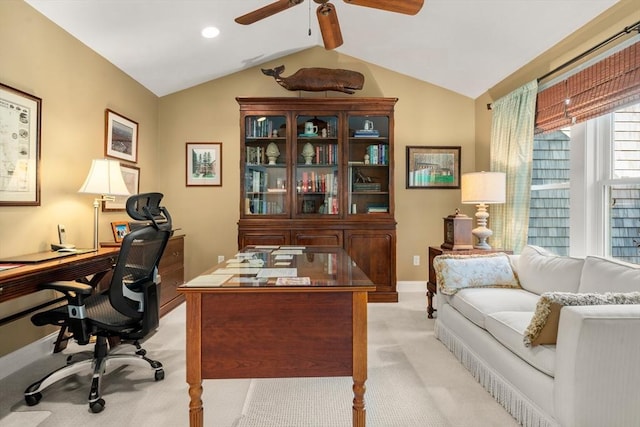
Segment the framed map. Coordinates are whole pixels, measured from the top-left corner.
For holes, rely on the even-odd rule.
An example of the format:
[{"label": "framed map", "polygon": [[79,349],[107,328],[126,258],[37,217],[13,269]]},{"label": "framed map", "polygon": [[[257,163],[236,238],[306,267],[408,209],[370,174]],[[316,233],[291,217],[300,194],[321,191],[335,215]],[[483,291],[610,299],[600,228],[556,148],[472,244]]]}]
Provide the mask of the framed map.
[{"label": "framed map", "polygon": [[42,99],[0,83],[0,206],[40,206],[40,165],[41,109]]}]

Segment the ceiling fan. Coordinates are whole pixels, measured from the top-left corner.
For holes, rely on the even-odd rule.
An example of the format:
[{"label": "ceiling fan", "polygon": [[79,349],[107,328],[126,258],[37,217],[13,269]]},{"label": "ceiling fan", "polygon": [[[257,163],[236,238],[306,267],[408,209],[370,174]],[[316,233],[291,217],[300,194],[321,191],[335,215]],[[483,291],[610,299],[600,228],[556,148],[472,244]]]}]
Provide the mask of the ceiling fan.
[{"label": "ceiling fan", "polygon": [[[327,0],[312,0],[319,5],[316,12],[325,48],[329,50],[342,45],[343,41],[340,27],[334,5]],[[410,15],[416,15],[421,9],[425,0],[343,0],[349,4],[356,5]],[[234,20],[241,25],[249,25],[299,4],[305,0],[278,0],[274,2],[239,17]]]}]

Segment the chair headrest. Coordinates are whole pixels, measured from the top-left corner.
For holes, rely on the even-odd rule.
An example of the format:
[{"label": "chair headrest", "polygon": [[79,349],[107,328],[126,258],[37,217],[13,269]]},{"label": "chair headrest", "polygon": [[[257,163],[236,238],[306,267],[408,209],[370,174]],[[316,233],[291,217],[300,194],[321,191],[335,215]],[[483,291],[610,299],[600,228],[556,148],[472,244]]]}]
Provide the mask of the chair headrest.
[{"label": "chair headrest", "polygon": [[162,193],[152,192],[150,193],[143,193],[130,196],[126,202],[126,210],[130,217],[139,221],[151,221],[156,228],[171,228],[171,217],[166,209],[160,205],[163,195]]}]

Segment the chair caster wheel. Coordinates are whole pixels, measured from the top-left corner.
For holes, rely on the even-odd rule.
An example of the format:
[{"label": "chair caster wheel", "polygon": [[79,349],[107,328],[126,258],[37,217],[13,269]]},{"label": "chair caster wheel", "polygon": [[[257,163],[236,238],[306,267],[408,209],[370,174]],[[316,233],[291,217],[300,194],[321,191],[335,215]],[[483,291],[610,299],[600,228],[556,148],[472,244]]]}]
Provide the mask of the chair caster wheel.
[{"label": "chair caster wheel", "polygon": [[155,371],[155,380],[158,381],[163,380],[165,376],[164,370],[160,369]]},{"label": "chair caster wheel", "polygon": [[145,349],[141,349],[137,351],[136,350],[136,354],[140,356],[145,356],[147,352],[146,351]]},{"label": "chair caster wheel", "polygon": [[42,397],[42,394],[38,392],[38,393],[27,395],[25,397],[26,404],[29,406],[34,406],[38,404]]},{"label": "chair caster wheel", "polygon": [[90,410],[94,413],[98,413],[102,411],[104,409],[105,403],[104,399],[101,398],[96,401],[91,403],[90,404]]}]

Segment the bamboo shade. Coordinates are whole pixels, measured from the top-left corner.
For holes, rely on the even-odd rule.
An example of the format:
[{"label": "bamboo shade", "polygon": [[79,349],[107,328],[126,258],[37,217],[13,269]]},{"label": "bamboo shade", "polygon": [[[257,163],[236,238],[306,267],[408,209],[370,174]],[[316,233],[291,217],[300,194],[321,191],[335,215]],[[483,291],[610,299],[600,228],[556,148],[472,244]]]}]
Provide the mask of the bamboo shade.
[{"label": "bamboo shade", "polygon": [[540,133],[555,130],[609,113],[623,106],[640,101],[640,42],[637,42],[613,54],[546,89],[539,92],[537,97],[536,114],[536,133]]}]

